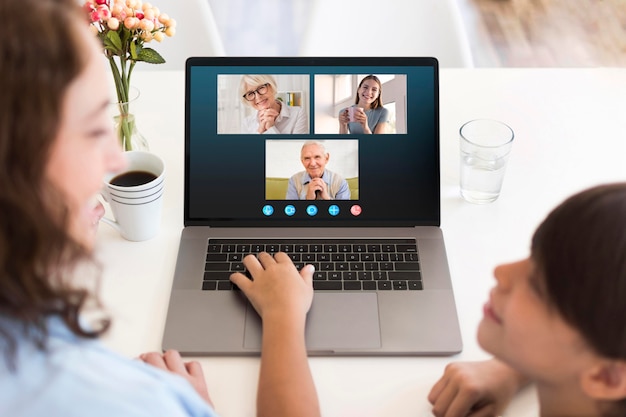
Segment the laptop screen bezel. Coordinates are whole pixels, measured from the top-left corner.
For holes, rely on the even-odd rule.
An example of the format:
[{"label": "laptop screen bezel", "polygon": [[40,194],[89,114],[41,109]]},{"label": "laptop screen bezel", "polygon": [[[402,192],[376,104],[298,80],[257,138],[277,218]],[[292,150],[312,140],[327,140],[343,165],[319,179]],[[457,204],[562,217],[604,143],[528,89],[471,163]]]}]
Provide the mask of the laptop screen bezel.
[{"label": "laptop screen bezel", "polygon": [[[439,111],[439,76],[438,61],[431,57],[192,57],[187,59],[185,73],[185,137],[184,160],[184,226],[236,227],[398,227],[429,226],[439,226],[441,206],[440,199],[440,140]],[[190,155],[191,132],[190,125],[190,113],[191,69],[199,66],[222,67],[284,67],[295,66],[326,67],[330,66],[343,67],[429,67],[433,68],[434,141],[433,145],[434,157],[433,163],[436,170],[432,185],[437,191],[433,194],[432,211],[427,218],[371,220],[363,219],[346,221],[337,219],[308,219],[295,222],[287,222],[283,219],[261,218],[256,219],[214,218],[199,218],[190,216]]]}]

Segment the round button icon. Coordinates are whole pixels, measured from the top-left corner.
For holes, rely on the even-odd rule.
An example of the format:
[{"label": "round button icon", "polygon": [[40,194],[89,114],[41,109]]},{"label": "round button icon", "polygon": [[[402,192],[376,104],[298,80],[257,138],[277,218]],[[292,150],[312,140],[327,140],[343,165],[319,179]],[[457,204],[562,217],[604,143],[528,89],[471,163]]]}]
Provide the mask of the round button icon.
[{"label": "round button icon", "polygon": [[308,207],[307,205],[306,211],[309,216],[314,216],[318,213],[318,209],[317,206],[313,205],[309,205]]},{"label": "round button icon", "polygon": [[267,216],[271,216],[274,212],[274,210],[273,206],[269,205],[265,205],[262,210],[263,214]]},{"label": "round button icon", "polygon": [[350,210],[350,211],[353,216],[358,216],[361,214],[362,210],[361,206],[359,205],[353,205]]},{"label": "round button icon", "polygon": [[336,205],[331,205],[330,207],[329,205],[328,211],[331,216],[337,216],[340,212],[340,210],[338,206]]},{"label": "round button icon", "polygon": [[293,216],[296,212],[295,206],[291,205],[287,205],[284,210],[285,214],[288,216]]}]

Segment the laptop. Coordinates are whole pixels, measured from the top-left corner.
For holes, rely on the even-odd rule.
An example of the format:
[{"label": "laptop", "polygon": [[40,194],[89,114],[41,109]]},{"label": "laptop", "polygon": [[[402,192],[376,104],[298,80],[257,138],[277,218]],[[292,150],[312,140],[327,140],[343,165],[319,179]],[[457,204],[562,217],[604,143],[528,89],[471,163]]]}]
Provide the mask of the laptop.
[{"label": "laptop", "polygon": [[[309,355],[450,355],[462,351],[461,336],[440,221],[439,103],[437,59],[432,58],[194,57],[186,61],[184,222],[162,344],[163,349],[176,349],[186,355],[259,355],[261,346],[261,320],[243,294],[227,280],[232,271],[246,271],[241,261],[248,253],[285,251],[299,268],[311,262],[315,267],[314,298],[306,323],[306,342]],[[259,107],[265,98],[279,110],[267,119]],[[357,102],[373,109],[360,115]],[[317,199],[307,199],[309,187],[315,188]],[[322,165],[324,176],[310,173]],[[350,129],[356,122],[362,129]]]}]

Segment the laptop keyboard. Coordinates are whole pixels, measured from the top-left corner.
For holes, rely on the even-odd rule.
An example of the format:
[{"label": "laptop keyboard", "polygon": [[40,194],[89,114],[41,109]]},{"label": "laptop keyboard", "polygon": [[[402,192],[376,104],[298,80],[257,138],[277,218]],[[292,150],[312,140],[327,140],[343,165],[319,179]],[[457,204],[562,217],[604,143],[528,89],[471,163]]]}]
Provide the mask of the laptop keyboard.
[{"label": "laptop keyboard", "polygon": [[364,239],[338,240],[269,239],[264,241],[235,239],[211,239],[208,245],[202,290],[228,290],[239,289],[228,280],[231,274],[238,271],[250,276],[244,266],[243,259],[247,254],[256,254],[263,251],[273,254],[280,251],[288,254],[298,270],[308,264],[314,265],[315,269],[313,285],[315,290],[345,290],[356,291],[397,290],[423,290],[416,242],[411,239]]}]

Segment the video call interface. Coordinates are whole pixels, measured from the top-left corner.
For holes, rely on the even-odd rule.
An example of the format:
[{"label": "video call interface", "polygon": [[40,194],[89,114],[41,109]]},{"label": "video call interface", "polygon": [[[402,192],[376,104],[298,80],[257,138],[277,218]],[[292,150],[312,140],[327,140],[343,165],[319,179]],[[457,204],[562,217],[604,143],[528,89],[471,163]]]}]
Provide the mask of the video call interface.
[{"label": "video call interface", "polygon": [[303,226],[402,226],[439,224],[439,192],[438,97],[436,61],[426,58],[380,58],[374,59],[326,58],[199,58],[187,62],[186,147],[186,189],[185,224],[193,225],[268,226],[282,225]]}]

